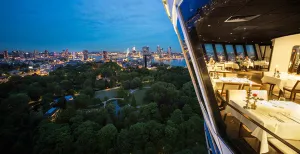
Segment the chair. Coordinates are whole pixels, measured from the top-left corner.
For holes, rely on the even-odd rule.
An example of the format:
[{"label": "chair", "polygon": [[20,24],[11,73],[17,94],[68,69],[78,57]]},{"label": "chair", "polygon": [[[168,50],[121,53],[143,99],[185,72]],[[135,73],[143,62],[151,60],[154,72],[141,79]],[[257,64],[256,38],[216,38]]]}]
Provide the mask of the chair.
[{"label": "chair", "polygon": [[228,77],[237,77],[237,74],[235,73],[225,73],[225,76]]},{"label": "chair", "polygon": [[[251,90],[261,90],[262,89],[262,85],[260,84],[252,84]],[[243,84],[241,90],[248,90],[250,86],[250,84]]]},{"label": "chair", "polygon": [[226,93],[226,102],[222,104],[221,105],[220,109],[225,110],[225,113],[223,119],[225,122],[227,115],[230,114],[226,112],[226,107],[228,102],[229,104],[230,100],[243,100],[245,99],[247,95],[247,91],[245,90],[227,90]]},{"label": "chair", "polygon": [[[267,82],[262,84],[270,85],[269,86],[269,96],[272,96],[273,94],[273,90],[276,84]],[[262,76],[264,76],[264,72],[262,72]]]},{"label": "chair", "polygon": [[285,94],[285,90],[286,91],[290,92],[290,100],[296,101],[295,100],[296,94],[299,93],[300,93],[300,83],[299,85],[300,81],[299,79],[293,87],[287,87],[289,86],[283,87],[283,96]]},{"label": "chair", "polygon": [[225,95],[226,97],[226,90],[240,90],[240,89],[242,85],[243,84],[237,83],[223,83],[222,89],[220,90],[218,90],[218,92],[221,96]]},{"label": "chair", "polygon": [[[297,152],[296,152],[290,148],[286,145],[275,138],[274,137],[270,137],[269,139],[268,137],[268,142],[272,144],[269,144],[275,149],[285,154],[297,154]],[[298,140],[285,140],[288,142],[294,146],[294,147],[298,147],[299,149],[300,145],[300,141]]]}]

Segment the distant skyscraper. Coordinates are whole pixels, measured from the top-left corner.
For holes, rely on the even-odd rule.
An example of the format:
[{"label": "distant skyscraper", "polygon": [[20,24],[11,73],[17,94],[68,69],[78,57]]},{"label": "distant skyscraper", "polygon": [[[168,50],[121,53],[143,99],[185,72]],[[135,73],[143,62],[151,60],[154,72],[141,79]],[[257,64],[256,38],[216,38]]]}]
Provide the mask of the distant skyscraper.
[{"label": "distant skyscraper", "polygon": [[34,50],[33,55],[34,58],[37,58],[39,54],[37,50]]},{"label": "distant skyscraper", "polygon": [[7,59],[8,59],[8,51],[6,50],[2,53],[4,54],[4,58]]},{"label": "distant skyscraper", "polygon": [[103,51],[103,57],[104,61],[108,60],[108,52],[107,51]]},{"label": "distant skyscraper", "polygon": [[72,58],[75,59],[77,57],[75,52],[72,52]]},{"label": "distant skyscraper", "polygon": [[65,56],[68,57],[69,55],[68,49],[66,49],[65,52]]},{"label": "distant skyscraper", "polygon": [[143,55],[145,53],[149,53],[150,51],[149,52],[149,47],[147,46],[146,46],[142,47],[142,49]]},{"label": "distant skyscraper", "polygon": [[136,50],[135,45],[132,49],[132,53],[136,53]]},{"label": "distant skyscraper", "polygon": [[27,52],[22,54],[24,55],[24,58],[28,59],[26,58],[30,58],[30,54]]},{"label": "distant skyscraper", "polygon": [[168,57],[171,58],[171,47],[168,47]]},{"label": "distant skyscraper", "polygon": [[12,55],[15,59],[15,57],[20,57],[19,52],[18,50],[14,50],[16,51],[12,51]]},{"label": "distant skyscraper", "polygon": [[159,45],[157,47],[157,53],[160,53],[161,51],[161,49]]},{"label": "distant skyscraper", "polygon": [[84,60],[88,60],[88,50],[83,50],[83,52]]},{"label": "distant skyscraper", "polygon": [[47,57],[49,56],[49,54],[48,50],[45,50],[44,52],[44,56]]}]

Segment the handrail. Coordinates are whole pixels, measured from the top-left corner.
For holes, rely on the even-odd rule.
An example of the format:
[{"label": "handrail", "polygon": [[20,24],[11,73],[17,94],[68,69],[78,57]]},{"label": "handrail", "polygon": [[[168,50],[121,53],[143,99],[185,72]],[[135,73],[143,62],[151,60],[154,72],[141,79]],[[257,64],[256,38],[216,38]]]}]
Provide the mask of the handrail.
[{"label": "handrail", "polygon": [[[247,119],[252,122],[265,131],[269,134],[276,138],[278,140],[283,143],[290,148],[298,153],[300,153],[300,149],[299,149],[295,147],[291,144],[280,137],[272,132],[271,131],[260,124],[245,114],[243,113],[232,105],[227,102],[225,103],[232,108]],[[232,102],[235,102],[231,100],[229,100]]]}]

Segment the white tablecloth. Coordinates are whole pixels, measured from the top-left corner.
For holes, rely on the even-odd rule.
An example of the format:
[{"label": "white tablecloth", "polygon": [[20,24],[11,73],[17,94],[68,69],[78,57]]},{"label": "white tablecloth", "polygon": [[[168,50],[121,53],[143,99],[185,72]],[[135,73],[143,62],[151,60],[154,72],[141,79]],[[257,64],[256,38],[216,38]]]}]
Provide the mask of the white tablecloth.
[{"label": "white tablecloth", "polygon": [[254,61],[254,66],[263,66],[261,67],[265,66],[268,66],[269,64],[269,62],[263,60],[261,61]]},{"label": "white tablecloth", "polygon": [[265,72],[264,75],[265,76],[261,79],[262,83],[270,83],[275,84],[277,85],[279,89],[283,90],[283,87],[291,87],[291,88],[296,84],[297,80],[300,80],[300,76],[298,75],[294,75],[285,73],[281,73],[280,76],[280,78],[274,77],[274,72]]},{"label": "white tablecloth", "polygon": [[213,65],[207,64],[207,67],[213,69],[214,70],[215,69],[220,70],[224,70],[225,68],[224,69],[224,64],[220,63],[216,63]]},{"label": "white tablecloth", "polygon": [[[274,102],[260,101],[257,104],[257,110],[245,109],[242,107],[246,105],[246,102],[241,100],[234,100],[229,103],[240,111],[248,116],[252,119],[257,122],[283,139],[300,140],[300,119],[299,117],[300,105],[296,104],[292,102],[282,102],[278,101]],[[225,111],[226,113],[230,113],[239,120],[245,125],[252,131],[251,135],[257,138],[261,141],[260,153],[265,153],[269,151],[268,144],[268,137],[272,137],[268,133],[244,117],[233,109],[228,106]],[[270,116],[275,116],[280,119],[285,122],[280,122],[275,118]],[[282,114],[290,114],[288,118]],[[299,122],[298,123],[294,121],[295,120]],[[294,119],[293,121],[290,118]]]},{"label": "white tablecloth", "polygon": [[233,83],[248,84],[252,83],[253,84],[258,84],[246,78],[230,77],[221,77],[218,79],[211,79],[213,87],[216,90],[221,90],[223,85],[223,83]]},{"label": "white tablecloth", "polygon": [[227,62],[224,64],[225,68],[228,68],[239,69],[239,65],[237,63],[231,62]]},{"label": "white tablecloth", "polygon": [[242,65],[248,68],[250,67],[254,67],[254,64],[251,62],[242,62]]}]

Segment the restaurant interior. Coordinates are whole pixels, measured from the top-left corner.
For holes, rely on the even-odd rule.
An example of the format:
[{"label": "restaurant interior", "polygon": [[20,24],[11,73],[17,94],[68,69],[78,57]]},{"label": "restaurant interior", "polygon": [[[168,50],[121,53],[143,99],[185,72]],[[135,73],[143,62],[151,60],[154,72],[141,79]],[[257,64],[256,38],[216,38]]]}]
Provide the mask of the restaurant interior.
[{"label": "restaurant interior", "polygon": [[[185,45],[191,43],[192,50],[187,52],[193,72],[193,77],[203,82],[204,87],[198,87],[200,91],[206,91],[207,95],[201,97],[207,97],[207,101],[202,101],[211,108],[205,110],[213,110],[215,120],[221,131],[224,129],[229,142],[241,153],[300,153],[300,1],[296,0],[215,0],[204,6],[199,1],[194,0],[186,4],[182,3],[180,7],[182,19],[185,21],[183,30],[179,28],[179,32],[182,36],[185,28],[188,33],[189,40],[181,40]],[[195,8],[195,6],[201,6],[200,8]],[[221,116],[221,120],[217,119]]]}]

